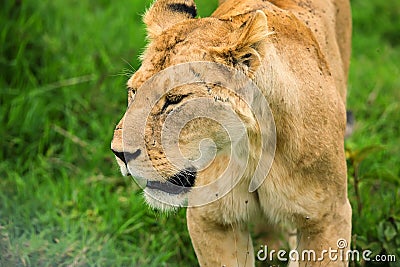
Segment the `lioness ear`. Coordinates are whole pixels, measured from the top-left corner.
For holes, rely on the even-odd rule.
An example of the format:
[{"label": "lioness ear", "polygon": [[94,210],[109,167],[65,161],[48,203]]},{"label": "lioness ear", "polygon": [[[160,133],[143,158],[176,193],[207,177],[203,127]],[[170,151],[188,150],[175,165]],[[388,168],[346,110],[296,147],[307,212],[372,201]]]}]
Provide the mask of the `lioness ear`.
[{"label": "lioness ear", "polygon": [[181,21],[195,18],[197,15],[197,11],[196,6],[193,0],[157,0],[150,8],[146,13],[143,20],[146,25],[147,25],[148,35],[151,40],[158,36],[166,29]]},{"label": "lioness ear", "polygon": [[266,37],[271,34],[268,30],[267,18],[263,11],[258,10],[248,22],[230,36],[231,42],[230,40],[231,45],[227,47],[217,48],[217,53],[227,61],[235,66],[241,65],[241,66],[246,68],[251,75],[255,72],[260,65],[265,52]]}]

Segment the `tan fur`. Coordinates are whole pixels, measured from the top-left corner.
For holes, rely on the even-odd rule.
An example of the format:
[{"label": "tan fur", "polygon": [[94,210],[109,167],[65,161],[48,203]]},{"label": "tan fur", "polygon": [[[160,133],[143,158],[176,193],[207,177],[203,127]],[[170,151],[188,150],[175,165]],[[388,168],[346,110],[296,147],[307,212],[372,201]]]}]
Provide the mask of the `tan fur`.
[{"label": "tan fur", "polygon": [[[141,105],[134,102],[134,92],[153,75],[170,66],[191,61],[212,61],[236,68],[247,74],[259,87],[268,101],[274,115],[277,133],[277,148],[271,171],[261,187],[254,193],[248,193],[249,176],[243,180],[228,194],[220,200],[201,207],[188,208],[187,217],[189,231],[199,262],[201,266],[254,266],[253,248],[246,225],[258,218],[264,220],[266,226],[287,222],[298,228],[298,251],[314,249],[319,256],[323,249],[337,249],[337,239],[343,238],[350,242],[351,222],[351,209],[347,197],[347,179],[344,146],[346,87],[350,53],[351,21],[349,1],[345,0],[324,1],[320,0],[272,0],[268,2],[259,0],[232,0],[220,1],[220,6],[210,18],[195,19],[182,12],[173,12],[165,6],[171,3],[182,3],[194,7],[194,1],[178,0],[158,0],[146,14],[145,19],[148,29],[150,42],[143,56],[142,66],[131,78],[128,83],[130,90],[129,102],[133,105]],[[154,167],[167,178],[178,170],[169,165],[161,151],[159,134],[155,130],[163,120],[163,115],[156,115],[160,108],[155,106],[150,129],[146,128],[146,146],[153,141],[153,147],[147,147]],[[194,157],[199,152],[191,147],[192,140],[201,140],[203,134],[214,132],[217,145],[224,146],[224,133],[218,126],[200,120],[185,127],[180,142],[186,154]],[[209,168],[198,174],[196,185],[207,184],[222,172],[227,161],[225,152],[222,150]],[[235,95],[230,95],[231,105],[244,117],[248,117],[247,127],[253,141],[258,138],[247,106],[236,104]],[[122,118],[115,131],[111,149],[119,152],[123,151],[122,134],[124,127]],[[202,87],[184,86],[171,93],[177,96],[193,91],[193,97],[206,96]],[[300,266],[347,266],[347,262],[331,261],[326,256],[323,262],[300,262]],[[223,96],[227,92],[215,85],[211,89],[214,95]],[[149,204],[162,208],[168,207],[148,198]],[[117,159],[124,175],[128,173],[121,160]]]}]

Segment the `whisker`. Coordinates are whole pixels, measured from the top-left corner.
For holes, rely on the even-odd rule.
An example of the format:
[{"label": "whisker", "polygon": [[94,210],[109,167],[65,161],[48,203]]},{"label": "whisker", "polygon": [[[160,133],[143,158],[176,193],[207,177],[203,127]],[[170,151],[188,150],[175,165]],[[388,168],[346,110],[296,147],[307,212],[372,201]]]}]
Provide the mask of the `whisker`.
[{"label": "whisker", "polygon": [[128,66],[132,69],[129,71],[132,71],[132,73],[136,72],[136,70],[126,59],[122,58],[123,61],[127,64],[128,64]]}]

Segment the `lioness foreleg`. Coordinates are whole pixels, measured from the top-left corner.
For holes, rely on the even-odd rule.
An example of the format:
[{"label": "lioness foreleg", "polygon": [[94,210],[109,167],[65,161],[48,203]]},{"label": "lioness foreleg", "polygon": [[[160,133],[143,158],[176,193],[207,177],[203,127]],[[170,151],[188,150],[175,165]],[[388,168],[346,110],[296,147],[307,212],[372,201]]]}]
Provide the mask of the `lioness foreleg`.
[{"label": "lioness foreleg", "polygon": [[300,264],[300,266],[348,266],[347,252],[349,248],[351,233],[351,208],[349,203],[347,200],[344,204],[332,203],[332,208],[330,212],[325,214],[320,218],[316,220],[312,218],[304,218],[305,222],[298,230],[298,237],[299,243],[297,248]]},{"label": "lioness foreleg", "polygon": [[243,227],[236,225],[224,225],[212,220],[205,216],[208,207],[199,207],[195,208],[187,208],[187,219],[188,227],[191,238],[200,266],[205,267],[211,266],[242,267],[250,267],[254,266],[254,257],[252,241],[248,230]]}]

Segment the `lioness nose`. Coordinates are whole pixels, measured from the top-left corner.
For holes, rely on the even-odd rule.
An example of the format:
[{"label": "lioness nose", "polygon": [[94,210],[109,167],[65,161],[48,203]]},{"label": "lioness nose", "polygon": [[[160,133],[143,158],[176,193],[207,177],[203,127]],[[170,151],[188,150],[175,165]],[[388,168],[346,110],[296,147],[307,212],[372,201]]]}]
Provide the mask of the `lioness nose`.
[{"label": "lioness nose", "polygon": [[115,155],[117,157],[126,165],[126,161],[125,159],[124,152],[119,152],[112,149],[112,151]]},{"label": "lioness nose", "polygon": [[117,157],[123,161],[126,166],[128,161],[129,162],[131,160],[135,160],[141,154],[141,150],[139,149],[137,149],[134,153],[126,152],[119,152],[112,149],[111,149],[116,156]]}]

